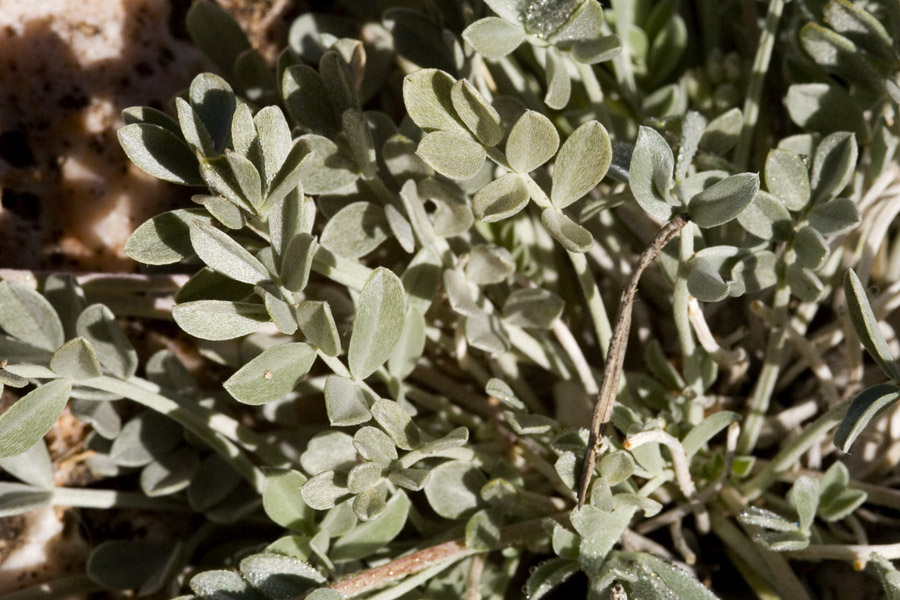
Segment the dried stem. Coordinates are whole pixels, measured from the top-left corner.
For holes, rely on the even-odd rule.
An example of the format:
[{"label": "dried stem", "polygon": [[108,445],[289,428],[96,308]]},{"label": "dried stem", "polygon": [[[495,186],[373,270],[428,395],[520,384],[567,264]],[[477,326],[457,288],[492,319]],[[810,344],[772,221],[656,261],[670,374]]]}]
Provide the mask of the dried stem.
[{"label": "dried stem", "polygon": [[[471,555],[478,554],[478,551],[468,548],[462,538],[423,549],[401,557],[381,566],[359,573],[337,582],[331,586],[345,597],[350,598],[381,587],[404,577],[415,574],[448,561],[456,561]],[[515,524],[504,528],[501,533],[501,538],[498,548],[506,547],[526,542],[532,542],[541,535],[543,518]],[[560,517],[569,513],[561,513],[548,518]]]},{"label": "dried stem", "polygon": [[683,214],[674,217],[662,228],[641,255],[636,266],[622,292],[617,319],[610,343],[597,401],[593,411],[590,436],[584,459],[578,494],[578,507],[584,506],[597,458],[603,444],[605,424],[610,420],[624,364],[624,359],[631,322],[631,316],[635,294],[641,274],[665,246],[689,221],[689,217]]},{"label": "dried stem", "polygon": [[481,585],[485,562],[485,555],[478,555],[473,558],[467,575],[465,600],[482,600]]},{"label": "dried stem", "polygon": [[347,597],[352,597],[380,587],[388,583],[446,561],[456,560],[475,553],[475,551],[467,548],[463,540],[455,540],[427,548],[402,557],[381,566],[363,572],[336,583],[331,587]]}]

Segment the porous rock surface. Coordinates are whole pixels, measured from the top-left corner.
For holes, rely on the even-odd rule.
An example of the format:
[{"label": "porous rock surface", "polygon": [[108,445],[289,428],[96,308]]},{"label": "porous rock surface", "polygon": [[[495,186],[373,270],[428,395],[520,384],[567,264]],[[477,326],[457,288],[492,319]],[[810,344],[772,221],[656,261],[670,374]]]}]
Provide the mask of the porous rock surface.
[{"label": "porous rock surface", "polygon": [[[164,109],[171,96],[188,85],[192,76],[207,65],[186,39],[172,34],[184,17],[187,3],[175,10],[169,0],[0,0],[0,268],[87,270],[133,270],[136,266],[121,251],[129,232],[146,219],[173,204],[188,202],[189,191],[150,178],[128,162],[115,137],[123,109],[140,103]],[[26,514],[0,519],[0,594],[83,570],[88,548],[75,514],[53,506]]]},{"label": "porous rock surface", "polygon": [[121,124],[121,109],[140,104],[165,109],[171,96],[188,85],[192,75],[203,67],[201,56],[186,40],[174,37],[169,23],[184,16],[173,15],[169,0],[2,0],[0,14],[0,232],[0,267],[129,270],[135,266],[122,255],[123,242],[135,227],[185,191],[155,180],[128,163],[114,133]]}]

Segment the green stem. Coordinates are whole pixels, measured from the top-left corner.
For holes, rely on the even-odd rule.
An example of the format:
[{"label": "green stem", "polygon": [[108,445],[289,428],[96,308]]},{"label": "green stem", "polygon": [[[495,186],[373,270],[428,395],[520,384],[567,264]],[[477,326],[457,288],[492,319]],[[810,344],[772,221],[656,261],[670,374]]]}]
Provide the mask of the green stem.
[{"label": "green stem", "polygon": [[699,423],[703,416],[702,404],[699,400],[703,392],[703,385],[700,364],[700,357],[694,338],[689,316],[689,304],[690,296],[687,286],[687,264],[694,253],[694,233],[692,224],[688,224],[679,234],[679,272],[674,285],[673,298],[673,314],[684,364],[684,375],[686,384],[693,394],[689,404],[688,421],[692,424]]},{"label": "green stem", "polygon": [[785,253],[774,295],[772,310],[774,326],[770,333],[762,366],[751,396],[736,450],[737,454],[750,454],[755,446],[762,428],[782,365],[782,357],[786,336],[783,324],[786,318],[790,296],[790,288],[787,281],[787,266],[793,262],[794,252],[789,247]]},{"label": "green stem", "polygon": [[[612,327],[595,279],[584,254],[575,252],[566,251],[575,272],[594,324],[595,332],[603,356],[606,357],[612,333]],[[543,190],[529,175],[522,175],[533,201],[543,210],[552,207],[552,203]],[[506,166],[505,156],[503,161],[497,163],[502,166]]]},{"label": "green stem", "polygon": [[[168,396],[164,390],[154,383],[134,376],[127,381],[104,375],[78,382],[83,386],[120,395],[168,417],[206,441],[210,447],[232,463],[237,471],[254,485],[262,485],[262,473],[241,451],[238,446],[257,455],[267,466],[289,466],[292,462],[290,458],[257,433],[228,416],[174,396]],[[21,364],[8,367],[18,375],[31,379],[56,379],[60,376],[44,366]]]},{"label": "green stem", "polygon": [[[599,386],[593,372],[592,368],[586,359],[576,339],[569,328],[562,319],[556,319],[552,325],[552,330],[564,352],[568,355],[570,361],[581,382],[582,386],[589,396],[596,395],[599,391]],[[526,386],[526,389],[530,391],[531,388]]]},{"label": "green stem", "polygon": [[[257,434],[229,417],[194,404],[180,403],[173,398],[163,395],[159,387],[150,382],[135,377],[127,382],[107,375],[79,382],[86,387],[120,395],[167,416],[199,437],[221,456],[261,494],[264,484],[264,475],[231,439],[258,455],[272,465],[288,465],[290,461],[281,451],[269,444]],[[9,368],[22,377],[38,379],[55,379],[60,377],[48,368],[38,365],[14,365]]]},{"label": "green stem", "polygon": [[744,122],[739,141],[735,153],[735,164],[740,172],[747,169],[756,126],[758,120],[760,103],[765,79],[769,66],[778,28],[784,5],[784,0],[769,0],[768,12],[764,29],[761,34],[754,60],[752,72],[743,109]]},{"label": "green stem", "polygon": [[396,208],[400,209],[402,206],[398,197],[392,192],[388,188],[384,182],[380,177],[376,177],[364,180],[372,192],[382,201],[384,205],[392,205]]},{"label": "green stem", "polygon": [[596,282],[587,260],[585,254],[566,251],[574,270],[594,326],[596,337],[603,357],[606,358],[612,334],[611,324]]},{"label": "green stem", "polygon": [[490,587],[489,596],[484,600],[502,600],[515,594],[506,595],[512,581],[519,569],[518,569],[521,562],[521,552],[514,555],[505,557],[495,574]]},{"label": "green stem", "polygon": [[491,62],[500,67],[500,71],[503,76],[529,108],[539,111],[544,110],[544,104],[542,100],[538,95],[539,88],[535,86],[523,75],[524,69],[516,63],[512,55],[508,55]]},{"label": "green stem", "polygon": [[[246,450],[255,454],[268,466],[286,467],[292,463],[291,459],[262,436],[225,414],[208,409],[194,402],[185,400],[175,395],[169,395],[158,386],[151,382],[134,377],[128,381],[124,381],[104,376],[96,381],[106,385],[103,389],[123,394],[128,398],[152,408],[148,401],[161,408],[166,407],[173,407],[172,418],[183,419],[186,427],[192,425],[199,427],[205,427],[227,438]],[[115,391],[109,387],[109,381],[115,382]]]},{"label": "green stem", "polygon": [[831,408],[803,430],[801,434],[780,451],[771,462],[741,488],[741,492],[747,502],[757,498],[775,482],[781,474],[794,467],[802,455],[814,444],[820,441],[824,435],[841,422],[849,404],[850,400],[845,400]]},{"label": "green stem", "polygon": [[712,530],[722,541],[728,549],[733,552],[752,569],[753,573],[761,577],[764,582],[775,590],[780,598],[792,598],[809,600],[809,596],[783,557],[775,552],[768,552],[751,541],[742,530],[738,527],[719,510],[714,509],[711,513]]},{"label": "green stem", "polygon": [[173,321],[171,311],[175,304],[173,297],[150,297],[131,295],[96,294],[92,293],[87,296],[90,302],[103,304],[119,317],[125,316],[133,318]]},{"label": "green stem", "polygon": [[530,438],[519,437],[519,446],[522,450],[522,454],[530,468],[532,468],[546,478],[552,487],[565,498],[571,500],[575,500],[575,494],[561,478],[554,465],[542,456],[543,448],[536,442]]},{"label": "green stem", "polygon": [[533,515],[534,513],[541,514],[564,510],[566,508],[567,502],[561,498],[533,492],[526,489],[519,489],[517,496],[518,500],[516,510]]},{"label": "green stem", "polygon": [[889,560],[895,560],[900,559],[900,544],[862,545],[840,544],[811,544],[805,549],[786,553],[789,558],[818,561],[828,559],[849,561],[857,564],[853,566],[863,566],[874,552]]},{"label": "green stem", "polygon": [[[621,52],[613,58],[613,68],[623,96],[633,108],[638,106],[637,99],[638,93],[631,61],[631,49],[629,43],[623,43]],[[614,12],[616,32],[621,40],[627,40],[629,36],[628,27],[633,24],[634,17],[633,12],[633,3],[627,0],[612,0],[611,4]]]},{"label": "green stem", "polygon": [[[120,296],[124,295],[154,293],[159,294],[169,294],[177,292],[191,278],[187,275],[181,274],[147,274],[125,273],[85,272],[70,273],[82,287],[86,295],[90,296],[95,293],[111,294]],[[57,273],[57,271],[50,271],[0,268],[0,279],[7,280],[12,280],[34,286],[35,280],[43,282],[49,275]]]},{"label": "green stem", "polygon": [[738,527],[719,510],[714,509],[711,513],[711,522],[712,530],[723,543],[730,550],[752,569],[752,571],[765,580],[771,580],[771,575],[768,568],[759,555],[759,547],[746,537],[742,530]]},{"label": "green stem", "polygon": [[[523,376],[522,369],[523,364],[514,353],[507,353],[494,356],[490,362],[490,371],[495,374],[499,373],[510,386],[518,398],[533,412],[540,414],[546,413],[546,407],[540,397],[528,383],[527,378]],[[560,352],[556,352],[556,347],[547,343],[548,349],[553,350],[555,355],[555,362],[561,363],[563,359]]]},{"label": "green stem", "polygon": [[536,364],[561,379],[569,379],[571,374],[564,360],[553,350],[552,346],[545,344],[525,329],[505,324],[510,342],[522,359]]},{"label": "green stem", "polygon": [[773,575],[776,589],[780,592],[782,598],[790,598],[793,600],[812,600],[806,589],[797,576],[790,565],[787,557],[783,553],[769,550],[763,550],[762,556]]},{"label": "green stem", "polygon": [[644,497],[648,497],[665,484],[673,480],[674,476],[674,471],[670,470],[665,470],[660,474],[655,476],[642,485],[636,493]]},{"label": "green stem", "polygon": [[104,509],[115,508],[123,508],[181,512],[192,512],[191,508],[183,502],[166,497],[147,497],[142,493],[100,489],[55,487],[51,491],[51,504],[57,506]]},{"label": "green stem", "polygon": [[442,396],[431,394],[417,387],[410,384],[404,383],[405,393],[406,397],[413,402],[436,413],[443,414],[449,421],[457,423],[466,427],[474,431],[482,422],[480,418],[465,411]]},{"label": "green stem", "polygon": [[610,124],[611,120],[603,100],[604,98],[601,86],[591,65],[586,64],[575,61],[575,64],[592,105],[596,117]]},{"label": "green stem", "polygon": [[361,290],[372,271],[371,269],[357,262],[348,260],[335,254],[319,245],[314,256],[312,269],[316,272],[339,284],[355,290]]},{"label": "green stem", "polygon": [[[130,381],[123,381],[107,376],[81,382],[85,386],[122,395],[144,406],[167,416],[201,438],[207,445],[221,456],[261,494],[265,479],[262,473],[237,446],[220,431],[213,428],[219,419],[224,423],[233,420],[220,414],[209,411],[201,411],[194,407],[190,410],[174,400],[143,388]],[[259,440],[258,435],[235,423],[236,427],[231,432],[234,437],[241,439],[244,445],[253,451],[269,455],[281,452],[267,444],[253,442]],[[284,457],[277,464],[289,464],[290,461]],[[246,433],[252,434],[250,440],[246,439]]]}]

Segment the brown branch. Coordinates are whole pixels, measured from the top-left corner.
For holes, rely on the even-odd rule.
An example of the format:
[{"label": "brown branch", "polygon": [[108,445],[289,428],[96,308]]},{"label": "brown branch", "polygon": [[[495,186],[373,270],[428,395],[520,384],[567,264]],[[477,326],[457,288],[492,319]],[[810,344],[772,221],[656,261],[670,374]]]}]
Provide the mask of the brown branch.
[{"label": "brown branch", "polygon": [[399,558],[384,565],[363,572],[337,582],[331,586],[346,597],[352,597],[385,585],[391,582],[413,574],[442,562],[450,560],[458,560],[477,552],[466,547],[464,540],[455,540],[427,548]]},{"label": "brown branch", "polygon": [[[386,564],[348,577],[333,584],[331,588],[350,598],[386,585],[392,582],[447,561],[455,561],[481,552],[466,547],[464,539],[458,539],[420,550],[396,559]],[[541,524],[544,519],[536,519],[519,523],[503,528],[500,541],[493,550],[525,543],[532,543],[547,536]],[[567,511],[544,518],[560,518],[568,515]]]},{"label": "brown branch", "polygon": [[674,217],[664,225],[641,255],[621,294],[616,324],[611,338],[599,394],[593,411],[590,436],[583,462],[578,494],[578,506],[582,508],[586,499],[595,467],[597,457],[601,451],[605,439],[604,434],[605,426],[610,420],[624,364],[624,359],[631,322],[631,316],[634,299],[641,274],[665,246],[689,221],[689,215],[681,214]]}]

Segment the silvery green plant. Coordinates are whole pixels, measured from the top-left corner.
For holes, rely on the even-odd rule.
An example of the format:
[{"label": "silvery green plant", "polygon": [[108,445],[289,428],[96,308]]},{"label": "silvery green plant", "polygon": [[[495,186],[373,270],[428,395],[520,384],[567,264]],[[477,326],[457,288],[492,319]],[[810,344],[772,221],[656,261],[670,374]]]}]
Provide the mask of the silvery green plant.
[{"label": "silvery green plant", "polygon": [[[869,563],[890,598],[900,594],[889,512],[900,509],[896,494],[875,475],[894,472],[896,439],[880,443],[900,394],[896,339],[885,323],[898,298],[900,244],[890,224],[900,210],[896,165],[898,8],[889,2],[770,0],[756,33],[731,22],[715,2],[617,1],[605,11],[596,0],[498,0],[346,7],[340,14],[304,14],[295,20],[275,66],[268,65],[229,16],[211,0],[198,0],[187,15],[187,31],[220,72],[199,74],[167,110],[127,108],[118,141],[134,165],[160,179],[193,189],[192,205],[160,214],[135,229],[124,250],[147,269],[142,275],[39,275],[3,271],[0,283],[0,382],[18,398],[0,417],[0,466],[13,480],[0,481],[0,515],[16,515],[50,505],[185,513],[201,524],[182,540],[105,540],[93,549],[85,574],[58,582],[51,589],[202,599],[481,598],[715,598],[749,587],[760,597],[810,598],[827,593],[810,573],[841,560],[862,571]],[[65,409],[89,426],[86,466],[102,483],[88,488],[57,487],[44,436]],[[171,320],[191,338],[209,376],[197,378],[183,352],[164,350],[142,357],[122,327],[122,319]],[[721,43],[720,24],[754,51],[746,56]],[[31,587],[13,598],[44,598],[45,590]],[[786,95],[782,105],[763,103],[764,92]],[[859,340],[881,371],[864,365]],[[870,304],[866,286],[883,286]]]}]

